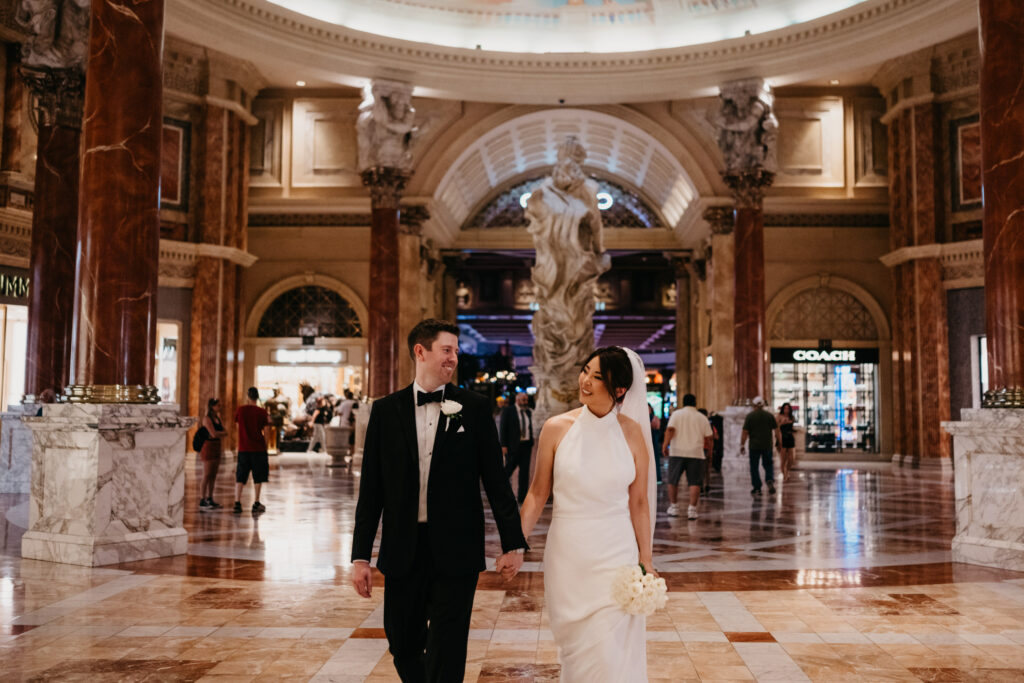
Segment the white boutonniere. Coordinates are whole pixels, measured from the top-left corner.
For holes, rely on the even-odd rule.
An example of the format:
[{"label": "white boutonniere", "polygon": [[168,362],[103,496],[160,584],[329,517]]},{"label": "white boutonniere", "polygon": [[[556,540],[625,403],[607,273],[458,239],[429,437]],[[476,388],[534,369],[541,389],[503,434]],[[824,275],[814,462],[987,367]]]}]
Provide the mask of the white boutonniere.
[{"label": "white boutonniere", "polygon": [[456,401],[450,400],[443,400],[440,407],[442,412],[448,420],[448,425],[453,421],[461,418],[462,404]]}]

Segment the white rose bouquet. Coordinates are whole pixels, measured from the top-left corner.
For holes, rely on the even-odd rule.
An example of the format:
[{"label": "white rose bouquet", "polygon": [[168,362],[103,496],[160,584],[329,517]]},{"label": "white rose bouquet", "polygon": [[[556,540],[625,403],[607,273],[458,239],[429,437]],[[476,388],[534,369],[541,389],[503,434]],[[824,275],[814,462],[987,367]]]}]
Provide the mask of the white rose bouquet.
[{"label": "white rose bouquet", "polygon": [[648,573],[642,564],[621,567],[616,574],[612,587],[614,599],[627,614],[649,616],[655,611],[664,607],[667,601],[667,586],[665,580]]}]

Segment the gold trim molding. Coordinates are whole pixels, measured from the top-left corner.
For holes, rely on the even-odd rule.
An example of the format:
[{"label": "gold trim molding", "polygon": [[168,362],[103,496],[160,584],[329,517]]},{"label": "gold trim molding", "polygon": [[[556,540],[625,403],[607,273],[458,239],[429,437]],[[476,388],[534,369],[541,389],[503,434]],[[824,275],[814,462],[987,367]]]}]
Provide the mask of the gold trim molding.
[{"label": "gold trim molding", "polygon": [[155,404],[160,402],[159,390],[154,386],[138,385],[68,385],[61,397],[61,402],[70,403],[93,404]]}]

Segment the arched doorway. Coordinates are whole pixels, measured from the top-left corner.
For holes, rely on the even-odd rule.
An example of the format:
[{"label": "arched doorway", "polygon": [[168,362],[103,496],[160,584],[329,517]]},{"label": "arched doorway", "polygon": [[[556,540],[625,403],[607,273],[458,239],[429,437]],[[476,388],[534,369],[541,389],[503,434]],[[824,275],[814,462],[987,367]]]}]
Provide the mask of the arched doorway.
[{"label": "arched doorway", "polygon": [[889,451],[891,440],[891,392],[886,390],[891,380],[891,338],[887,319],[881,307],[870,293],[851,281],[826,275],[802,279],[787,286],[773,298],[766,314],[770,365],[769,378],[770,403],[776,411],[784,401],[792,405],[802,437],[797,440],[798,449],[808,453],[821,453],[830,459],[858,459]]},{"label": "arched doorway", "polygon": [[359,396],[365,384],[366,370],[366,342],[364,335],[368,318],[365,305],[350,287],[330,277],[310,274],[284,279],[266,290],[254,304],[246,323],[244,371],[248,385],[257,387],[263,400],[276,396],[286,402],[291,416],[296,417],[302,413],[304,403],[303,386],[315,392],[341,396],[346,389]]}]

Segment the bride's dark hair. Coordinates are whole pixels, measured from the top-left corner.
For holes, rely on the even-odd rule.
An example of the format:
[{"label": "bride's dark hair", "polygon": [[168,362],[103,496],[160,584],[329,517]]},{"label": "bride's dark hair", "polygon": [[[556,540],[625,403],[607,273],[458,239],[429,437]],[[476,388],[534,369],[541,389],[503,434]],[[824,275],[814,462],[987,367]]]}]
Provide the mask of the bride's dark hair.
[{"label": "bride's dark hair", "polygon": [[[633,368],[630,359],[625,350],[617,346],[609,346],[596,349],[586,358],[581,367],[586,366],[594,357],[598,358],[602,381],[609,393],[617,403],[621,403],[626,393],[633,383]],[[621,395],[617,395],[620,388],[624,390]]]}]

